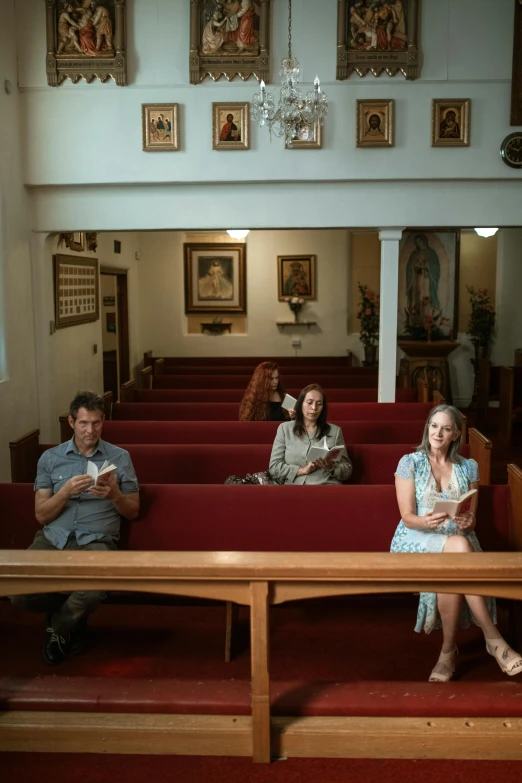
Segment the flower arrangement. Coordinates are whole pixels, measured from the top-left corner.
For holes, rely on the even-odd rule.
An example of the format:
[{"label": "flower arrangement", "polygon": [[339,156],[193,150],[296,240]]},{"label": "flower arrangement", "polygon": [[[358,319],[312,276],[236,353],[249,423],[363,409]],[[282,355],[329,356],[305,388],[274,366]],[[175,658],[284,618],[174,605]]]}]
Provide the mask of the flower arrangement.
[{"label": "flower arrangement", "polygon": [[357,313],[357,317],[360,321],[360,340],[364,346],[373,346],[378,342],[379,336],[379,316],[380,300],[379,295],[368,289],[368,285],[362,285],[359,281],[358,286],[360,296],[359,309]]},{"label": "flower arrangement", "polygon": [[481,346],[487,348],[493,337],[496,313],[494,309],[487,289],[481,287],[477,290],[472,286],[466,286],[468,292],[470,296],[471,312],[469,320],[467,333],[470,337],[472,343],[477,347]]},{"label": "flower arrangement", "polygon": [[294,319],[297,324],[298,321],[299,313],[305,301],[304,299],[296,296],[291,297],[285,297],[284,301],[287,302],[291,310],[294,314]]},{"label": "flower arrangement", "polygon": [[404,330],[406,334],[417,340],[426,340],[430,342],[433,340],[440,340],[450,336],[447,330],[450,325],[450,319],[444,316],[442,308],[434,313],[430,305],[430,300],[429,296],[424,296],[422,302],[422,308],[420,312],[417,307],[413,306],[405,308],[405,323]]}]

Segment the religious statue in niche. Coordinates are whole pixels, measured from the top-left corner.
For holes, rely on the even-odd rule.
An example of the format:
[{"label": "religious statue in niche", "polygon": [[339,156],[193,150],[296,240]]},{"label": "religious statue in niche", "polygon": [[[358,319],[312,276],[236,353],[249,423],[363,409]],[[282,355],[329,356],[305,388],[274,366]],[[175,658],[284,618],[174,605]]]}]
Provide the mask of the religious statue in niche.
[{"label": "religious statue in niche", "polygon": [[339,0],[337,78],[341,80],[347,78],[354,70],[360,77],[370,72],[377,77],[385,70],[391,77],[400,71],[409,79],[416,79],[418,67],[417,24],[419,0]]},{"label": "religious statue in niche", "polygon": [[69,77],[74,84],[82,78],[89,82],[96,78],[105,81],[112,76],[119,86],[126,85],[125,26],[125,0],[76,0],[75,4],[59,0],[46,0],[47,12],[47,69],[48,83],[52,86],[57,86]]},{"label": "religious statue in niche", "polygon": [[215,81],[223,76],[229,80],[238,75],[244,80],[253,75],[260,79],[268,80],[268,52],[269,0],[191,0],[190,81],[196,84],[209,75]]}]

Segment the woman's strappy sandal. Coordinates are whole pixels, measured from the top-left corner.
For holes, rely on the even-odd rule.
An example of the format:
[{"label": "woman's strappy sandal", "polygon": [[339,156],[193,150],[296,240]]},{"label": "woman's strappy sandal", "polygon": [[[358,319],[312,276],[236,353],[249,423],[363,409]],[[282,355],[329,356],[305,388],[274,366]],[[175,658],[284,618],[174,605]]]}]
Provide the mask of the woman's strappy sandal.
[{"label": "woman's strappy sandal", "polygon": [[[456,668],[456,657],[458,654],[458,648],[456,647],[452,651],[445,653],[446,652],[441,652],[435,668],[432,671],[428,682],[447,682],[451,680]],[[435,670],[438,665],[444,666],[448,673],[442,673]]]},{"label": "woman's strappy sandal", "polygon": [[[486,648],[488,653],[494,657],[502,671],[509,676],[514,676],[522,672],[522,656],[512,649],[502,637],[497,639],[486,639]],[[514,655],[508,660],[510,652]]]}]

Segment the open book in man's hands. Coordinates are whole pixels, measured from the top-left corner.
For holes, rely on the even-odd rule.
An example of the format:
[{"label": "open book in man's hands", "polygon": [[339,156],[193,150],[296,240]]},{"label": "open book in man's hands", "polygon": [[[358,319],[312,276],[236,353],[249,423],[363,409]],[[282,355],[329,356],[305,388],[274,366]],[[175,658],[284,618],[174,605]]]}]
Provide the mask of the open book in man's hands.
[{"label": "open book in man's hands", "polygon": [[107,459],[99,469],[94,462],[88,461],[87,466],[87,474],[93,478],[94,484],[97,484],[98,478],[111,472],[117,469],[113,464],[109,464],[108,460]]},{"label": "open book in man's hands", "polygon": [[334,446],[330,449],[328,448],[326,438],[325,436],[323,446],[313,446],[308,453],[307,458],[311,463],[319,459],[324,459],[330,462],[337,462],[346,451],[345,446]]},{"label": "open book in man's hands", "polygon": [[296,398],[286,393],[282,403],[282,408],[286,410],[294,410],[297,402]]},{"label": "open book in man's hands", "polygon": [[468,511],[475,511],[477,506],[478,498],[478,493],[477,489],[471,489],[460,497],[458,500],[439,500],[434,504],[433,513],[446,513],[450,519],[454,519],[455,517]]}]

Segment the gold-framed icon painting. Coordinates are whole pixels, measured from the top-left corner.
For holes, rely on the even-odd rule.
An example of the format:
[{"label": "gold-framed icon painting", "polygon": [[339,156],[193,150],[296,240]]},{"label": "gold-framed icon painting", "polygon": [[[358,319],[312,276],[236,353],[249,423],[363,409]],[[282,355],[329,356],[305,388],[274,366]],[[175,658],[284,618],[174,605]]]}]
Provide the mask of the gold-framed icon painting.
[{"label": "gold-framed icon painting", "polygon": [[58,254],[54,258],[55,321],[56,329],[98,320],[99,316],[99,287],[98,260],[91,258],[81,258]]},{"label": "gold-framed icon painting", "polygon": [[289,297],[297,296],[306,300],[316,300],[316,255],[296,255],[286,256],[278,255],[277,259],[278,271],[278,300],[282,301]]},{"label": "gold-framed icon painting", "polygon": [[172,104],[142,104],[142,125],[143,151],[179,151],[179,120],[178,103]]},{"label": "gold-framed icon painting", "polygon": [[460,246],[460,231],[453,229],[422,229],[409,229],[403,232],[399,247],[398,335],[403,337],[416,340],[437,339],[456,339],[457,333],[459,264]]},{"label": "gold-framed icon painting", "polygon": [[419,38],[420,0],[395,0],[391,2],[372,0],[338,0],[337,79],[342,80],[346,79],[355,71],[361,78],[370,72],[377,78],[385,71],[390,77],[400,72],[409,80],[416,79],[419,71]]},{"label": "gold-framed icon painting", "polygon": [[249,103],[228,103],[220,102],[212,104],[212,150],[246,150],[250,149],[249,134]]},{"label": "gold-framed icon painting", "polygon": [[356,141],[357,147],[394,147],[394,100],[357,100],[356,113]]},{"label": "gold-framed icon painting", "polygon": [[190,0],[189,76],[190,84],[198,84],[208,76],[214,81],[224,78],[231,82],[237,75],[244,81],[252,77],[269,82],[270,44],[270,0]]},{"label": "gold-framed icon painting", "polygon": [[206,243],[202,244],[184,243],[185,313],[246,313],[246,245],[237,243]]},{"label": "gold-framed icon painting", "polygon": [[464,146],[469,146],[470,120],[470,99],[432,99],[432,137],[431,144],[435,147]]},{"label": "gold-framed icon painting", "polygon": [[304,126],[300,131],[296,139],[292,141],[292,147],[285,147],[285,149],[318,149],[322,148],[322,125],[319,121],[315,122],[313,127]]}]

